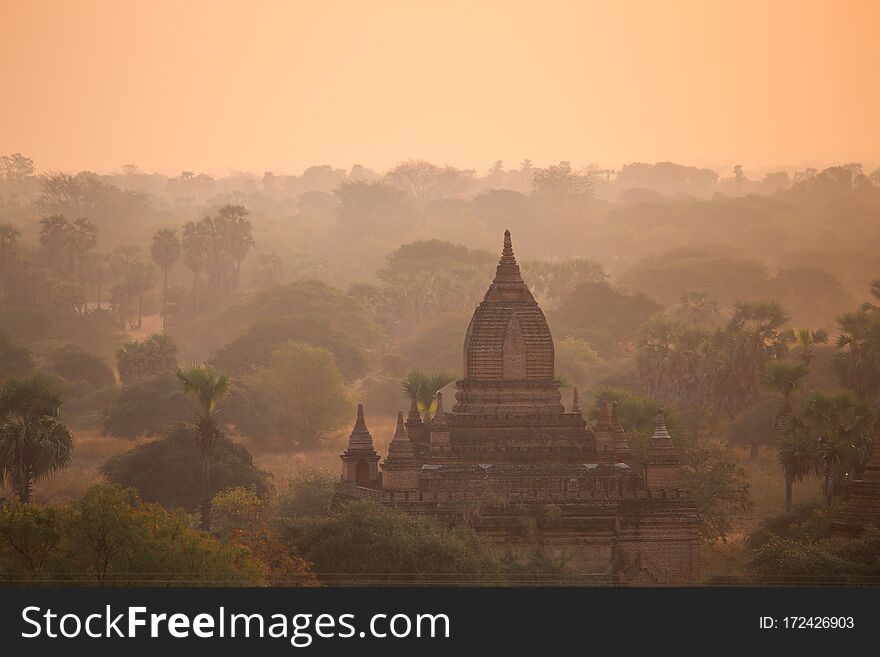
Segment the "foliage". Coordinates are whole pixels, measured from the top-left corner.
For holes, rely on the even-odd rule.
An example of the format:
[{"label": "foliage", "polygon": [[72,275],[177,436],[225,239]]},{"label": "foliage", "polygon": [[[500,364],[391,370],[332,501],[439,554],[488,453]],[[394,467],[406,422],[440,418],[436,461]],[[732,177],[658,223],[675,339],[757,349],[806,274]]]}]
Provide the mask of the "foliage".
[{"label": "foliage", "polygon": [[215,495],[212,504],[214,517],[212,529],[214,534],[220,536],[228,543],[245,547],[267,567],[267,580],[273,585],[294,586],[317,586],[317,580],[311,571],[311,564],[298,556],[296,548],[283,543],[271,522],[274,506],[270,500],[259,496],[253,488],[236,487]]},{"label": "foliage", "polygon": [[104,361],[73,344],[66,344],[54,351],[48,358],[48,367],[49,371],[70,381],[85,381],[94,388],[100,388],[115,385],[115,378],[112,370]]},{"label": "foliage", "polygon": [[311,516],[318,517],[325,516],[335,493],[335,485],[337,477],[323,470],[311,469],[303,469],[288,480],[286,489],[279,499],[278,508],[278,518],[287,519],[299,516]]},{"label": "foliage", "polygon": [[166,371],[161,373],[138,378],[123,387],[119,395],[106,410],[103,426],[103,430],[105,434],[122,438],[131,438],[160,435],[169,426],[187,419],[191,413],[191,407],[181,393],[172,372]]},{"label": "foliage", "polygon": [[[179,382],[171,371],[137,379],[122,388],[118,395],[103,408],[103,431],[107,435],[123,438],[136,438],[142,436],[159,436],[171,426],[192,419],[192,405],[181,392]],[[216,417],[222,427],[234,427],[235,432],[259,442],[269,439],[273,430],[270,411],[263,404],[256,392],[241,381],[231,382],[229,393]]]},{"label": "foliage", "polygon": [[736,304],[725,327],[710,329],[697,325],[687,325],[664,315],[655,315],[641,327],[637,341],[637,368],[640,378],[650,394],[664,399],[707,406],[732,416],[757,399],[761,382],[765,374],[768,363],[785,355],[794,335],[785,328],[787,317],[783,309],[774,302],[740,302]]},{"label": "foliage", "polygon": [[880,531],[875,527],[866,527],[863,534],[857,538],[837,538],[833,536],[833,522],[842,510],[843,502],[823,507],[798,507],[792,512],[768,519],[749,536],[748,543],[752,556],[750,566],[760,581],[769,583],[828,584],[863,584],[876,582],[880,574],[877,556],[880,552]]},{"label": "foliage", "polygon": [[156,375],[175,370],[177,363],[176,354],[178,349],[169,335],[154,334],[142,341],[133,341],[123,344],[116,353],[118,371],[123,383],[127,384],[144,377]]},{"label": "foliage", "polygon": [[656,256],[643,258],[625,275],[624,280],[636,290],[662,303],[671,305],[693,289],[694,281],[699,281],[702,291],[724,305],[752,297],[756,290],[767,290],[769,278],[766,267],[758,261],[730,256],[704,249],[678,248]]},{"label": "foliage", "polygon": [[245,334],[237,338],[216,352],[211,362],[215,366],[237,374],[246,374],[268,364],[275,349],[285,342],[300,341],[324,348],[332,352],[338,367],[347,380],[351,381],[364,375],[368,369],[363,349],[344,335],[337,334],[328,321],[309,316],[302,317],[284,317],[259,319],[251,325]]},{"label": "foliage", "polygon": [[212,501],[213,515],[212,532],[216,535],[227,539],[234,530],[240,530],[250,535],[263,530],[268,526],[272,511],[269,500],[259,495],[254,487],[247,488],[239,486],[224,490],[214,495]]},{"label": "foliage", "polygon": [[752,504],[749,494],[749,483],[747,474],[722,446],[702,443],[683,451],[681,457],[684,465],[682,481],[685,487],[691,490],[703,516],[704,522],[700,529],[702,538],[708,542],[726,539],[733,527],[732,520],[736,515],[749,510]]},{"label": "foliage", "polygon": [[418,410],[425,415],[426,419],[430,419],[430,414],[436,410],[436,395],[440,390],[454,381],[456,377],[445,371],[424,372],[417,368],[409,371],[402,381],[403,391],[409,399],[416,398]]},{"label": "foliage", "polygon": [[345,505],[339,513],[328,517],[298,517],[285,521],[282,533],[283,539],[298,548],[303,557],[314,563],[319,578],[329,581],[348,575],[368,576],[374,580],[436,581],[437,574],[459,575],[467,581],[479,581],[479,576],[498,572],[499,564],[489,548],[470,530],[445,528],[433,519],[416,517],[368,502],[354,502]]},{"label": "foliage", "polygon": [[72,434],[61,418],[61,399],[51,382],[43,376],[35,375],[31,377],[10,377],[0,387],[0,484],[11,484],[22,502],[29,502],[33,486],[36,481],[53,473],[69,463],[73,446]]},{"label": "foliage", "polygon": [[811,392],[798,407],[785,411],[778,420],[778,428],[784,439],[779,451],[779,458],[787,476],[796,481],[809,476],[819,477],[824,483],[824,492],[827,502],[843,493],[848,478],[860,479],[871,453],[872,433],[875,420],[875,412],[869,404],[844,393]]},{"label": "foliage", "polygon": [[0,510],[0,579],[28,583],[65,581],[82,585],[126,584],[131,585],[258,585],[265,581],[267,569],[247,548],[233,544],[225,545],[190,528],[188,517],[181,512],[170,512],[157,505],[143,502],[134,490],[111,485],[99,485],[89,489],[81,500],[64,507],[8,504]]},{"label": "foliage", "polygon": [[8,377],[25,374],[33,368],[34,364],[29,350],[24,347],[14,345],[8,334],[0,333],[0,381]]},{"label": "foliage", "polygon": [[368,316],[364,305],[356,298],[322,282],[314,280],[301,280],[277,287],[254,292],[222,313],[218,320],[232,327],[250,325],[249,317],[271,320],[307,318],[328,324],[334,335],[360,347],[368,347],[374,344],[379,336],[378,329]]},{"label": "foliage", "polygon": [[[183,508],[189,511],[195,510],[201,498],[201,451],[189,428],[178,425],[165,437],[141,444],[129,451],[111,458],[101,466],[100,472],[110,482],[138,489],[145,500],[158,503],[167,508]],[[217,441],[208,459],[210,471],[210,495],[235,487],[254,487],[258,495],[265,496],[271,491],[270,475],[255,466],[252,455],[243,445],[221,436]]]},{"label": "foliage", "polygon": [[272,409],[275,424],[274,433],[283,441],[270,446],[277,449],[294,445],[304,449],[314,449],[327,433],[342,426],[351,415],[351,403],[347,395],[342,377],[330,352],[325,349],[300,342],[288,342],[276,348],[268,365],[259,369],[245,380],[264,402],[266,408]]},{"label": "foliage", "polygon": [[[866,302],[859,311],[845,314],[839,318],[840,330],[836,344],[838,352],[835,358],[835,368],[842,385],[861,398],[873,398],[880,390],[880,306]],[[872,282],[871,295],[880,301],[880,280]]]},{"label": "foliage", "polygon": [[618,290],[606,282],[583,282],[576,286],[569,296],[563,299],[556,311],[549,315],[554,323],[562,325],[572,336],[585,338],[596,349],[601,353],[606,353],[635,336],[639,327],[652,315],[662,310],[660,305],[640,294],[629,294]]}]

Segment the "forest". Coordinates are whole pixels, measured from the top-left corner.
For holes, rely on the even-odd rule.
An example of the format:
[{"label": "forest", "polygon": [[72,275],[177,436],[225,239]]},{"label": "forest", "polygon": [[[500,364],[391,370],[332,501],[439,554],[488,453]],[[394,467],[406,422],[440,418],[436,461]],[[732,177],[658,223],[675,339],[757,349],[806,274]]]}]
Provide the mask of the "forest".
[{"label": "forest", "polygon": [[593,423],[602,400],[617,400],[637,459],[642,459],[661,404],[705,522],[702,531],[702,583],[878,582],[880,531],[847,540],[832,536],[832,520],[871,456],[880,396],[880,173],[853,162],[822,169],[784,169],[751,175],[739,165],[726,172],[668,162],[626,164],[617,170],[571,164],[495,163],[477,170],[408,159],[385,171],[315,165],[296,175],[231,171],[222,177],[189,170],[171,177],[127,165],[115,173],[44,171],[26,154],[8,153],[0,162],[0,583],[319,585],[430,579],[442,571],[452,582],[578,581],[579,572],[537,550],[526,564],[505,563],[483,545],[465,519],[451,527],[359,501],[331,514],[328,507],[357,403],[363,403],[378,452],[385,453],[398,411],[409,408],[408,391],[428,389],[423,408],[462,375],[462,344],[470,316],[493,276],[505,228],[510,230],[524,279],[547,316],[556,346],[556,372],[566,401],[576,387]]}]

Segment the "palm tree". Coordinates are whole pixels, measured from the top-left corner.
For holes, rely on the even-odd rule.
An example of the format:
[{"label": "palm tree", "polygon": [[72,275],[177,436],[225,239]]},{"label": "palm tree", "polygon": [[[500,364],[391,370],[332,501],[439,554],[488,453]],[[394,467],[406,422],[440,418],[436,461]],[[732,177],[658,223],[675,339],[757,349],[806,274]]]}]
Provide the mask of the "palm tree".
[{"label": "palm tree", "polygon": [[163,269],[163,298],[162,303],[163,333],[167,333],[167,308],[168,286],[168,275],[170,267],[179,259],[181,252],[181,244],[174,229],[161,229],[154,236],[151,248],[151,256],[154,262]]},{"label": "palm tree", "polygon": [[4,270],[17,244],[21,234],[20,230],[11,224],[0,224],[0,273]]},{"label": "palm tree", "polygon": [[782,467],[785,481],[785,497],[786,511],[790,513],[793,507],[793,483],[804,481],[807,477],[815,474],[814,465],[814,457],[812,445],[809,441],[801,440],[786,440],[778,447],[778,459]]},{"label": "palm tree", "polygon": [[[774,422],[775,429],[780,433],[784,419],[792,410],[791,400],[793,395],[801,386],[802,379],[809,374],[809,368],[803,363],[798,363],[782,360],[774,360],[767,363],[763,377],[764,383],[778,392],[783,396],[784,402],[782,407]],[[786,490],[787,508],[790,512],[791,482],[790,476],[783,461],[783,469],[786,480]],[[757,457],[758,444],[752,443],[751,455],[753,459]]]},{"label": "palm tree", "polygon": [[26,377],[10,377],[0,388],[0,483],[10,482],[22,503],[29,503],[35,481],[51,474],[69,463],[72,449],[72,435],[69,429],[61,420],[61,399],[49,380],[40,376]]},{"label": "palm tree", "polygon": [[870,454],[874,419],[870,405],[860,400],[855,400],[847,393],[826,394],[817,392],[810,395],[800,413],[789,412],[780,419],[780,431],[794,440],[805,442],[802,452],[810,455],[809,471],[822,478],[825,497],[829,503],[835,496],[841,494],[847,479],[861,477]]},{"label": "palm tree", "polygon": [[408,372],[403,381],[403,391],[410,398],[414,397],[419,411],[424,414],[425,422],[430,422],[431,415],[436,409],[436,393],[454,381],[456,377],[444,371],[437,371],[426,373],[419,369],[413,369]]},{"label": "palm tree", "polygon": [[656,397],[664,393],[671,367],[676,342],[681,328],[676,321],[662,314],[656,314],[648,319],[641,328],[637,344],[637,370],[651,395]]},{"label": "palm tree", "polygon": [[784,356],[793,337],[785,328],[789,318],[780,304],[773,302],[738,302],[735,306],[727,327],[726,335],[728,343],[725,384],[731,391],[733,396],[731,408],[740,408],[756,396],[760,378],[767,362]]},{"label": "palm tree", "polygon": [[791,411],[791,397],[800,388],[803,378],[807,376],[810,370],[806,364],[792,362],[785,360],[773,360],[766,364],[763,377],[764,383],[779,392],[784,397],[784,405],[781,412]]},{"label": "palm tree", "polygon": [[208,262],[210,255],[211,236],[209,230],[210,218],[207,217],[198,223],[192,221],[185,223],[183,227],[182,248],[184,263],[193,273],[192,293],[194,310],[194,314],[198,315],[200,311],[200,290],[201,274]]},{"label": "palm tree", "polygon": [[[860,397],[867,399],[874,397],[880,390],[880,307],[871,303],[865,303],[857,312],[845,314],[838,319],[841,331],[837,339],[837,351],[834,360],[835,369],[841,383]],[[880,279],[871,284],[871,295],[880,300]]]},{"label": "palm tree", "polygon": [[222,432],[216,420],[217,407],[230,391],[230,377],[225,374],[218,374],[213,368],[191,364],[177,368],[176,375],[182,384],[184,394],[194,395],[198,401],[200,409],[193,427],[194,435],[199,445],[202,461],[201,528],[205,531],[210,531],[211,519],[211,504],[209,470],[212,453],[218,439],[222,436]]},{"label": "palm tree", "polygon": [[676,311],[679,316],[690,323],[701,325],[709,324],[719,314],[719,306],[718,302],[711,298],[708,293],[701,291],[689,291],[682,295],[680,299],[680,303]]},{"label": "palm tree", "polygon": [[71,273],[81,277],[83,261],[89,251],[97,246],[98,228],[88,219],[84,217],[79,217],[69,224],[67,232],[67,246],[69,261],[69,269]]},{"label": "palm tree", "polygon": [[255,243],[251,233],[251,222],[246,218],[249,213],[244,206],[236,204],[228,204],[219,209],[219,217],[223,220],[227,241],[226,247],[235,264],[234,283],[237,287],[239,282],[241,263]]},{"label": "palm tree", "polygon": [[823,329],[812,330],[807,328],[802,328],[793,333],[795,343],[799,352],[799,356],[802,362],[808,367],[811,363],[816,344],[827,344],[829,339],[829,335],[827,331]]}]

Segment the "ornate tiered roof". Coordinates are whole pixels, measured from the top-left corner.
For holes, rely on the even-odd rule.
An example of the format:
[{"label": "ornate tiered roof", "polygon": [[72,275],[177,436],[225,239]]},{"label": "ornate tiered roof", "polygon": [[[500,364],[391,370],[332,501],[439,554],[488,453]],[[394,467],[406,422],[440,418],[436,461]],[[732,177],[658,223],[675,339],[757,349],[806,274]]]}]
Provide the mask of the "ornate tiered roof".
[{"label": "ornate tiered roof", "polygon": [[349,438],[347,453],[360,453],[375,454],[372,437],[366,425],[364,418],[363,405],[358,403],[356,421]]},{"label": "ornate tiered roof", "polygon": [[560,402],[559,384],[554,377],[554,345],[546,318],[522,278],[513,250],[510,232],[505,230],[502,253],[495,276],[482,301],[476,309],[466,332],[464,344],[464,379],[456,384],[458,389],[453,413],[503,416],[518,415],[546,415],[561,414],[564,410]]},{"label": "ornate tiered roof", "polygon": [[554,349],[552,337],[544,315],[522,278],[514,254],[509,231],[505,231],[502,255],[496,270],[496,275],[483,300],[476,310],[466,333],[464,349],[464,371],[466,379],[494,381],[505,380],[553,381],[554,376]]},{"label": "ornate tiered roof", "polygon": [[651,465],[663,465],[674,466],[681,465],[675,450],[672,438],[668,431],[666,424],[664,411],[662,407],[658,410],[656,418],[656,425],[655,430],[650,440],[645,459],[645,463]]},{"label": "ornate tiered roof", "polygon": [[383,464],[383,468],[398,466],[406,466],[417,463],[416,462],[412,444],[407,434],[404,424],[403,413],[399,411],[398,414],[396,430],[388,449],[388,455]]}]

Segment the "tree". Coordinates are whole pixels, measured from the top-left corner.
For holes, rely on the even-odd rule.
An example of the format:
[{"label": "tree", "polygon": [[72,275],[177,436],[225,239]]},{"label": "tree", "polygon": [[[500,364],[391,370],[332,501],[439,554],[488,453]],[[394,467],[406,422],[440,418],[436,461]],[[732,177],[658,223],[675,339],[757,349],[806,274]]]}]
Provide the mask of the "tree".
[{"label": "tree", "polygon": [[210,531],[211,514],[210,475],[209,468],[211,455],[218,440],[222,434],[215,417],[218,406],[228,394],[230,387],[230,380],[228,375],[216,373],[212,368],[191,364],[176,369],[176,375],[182,385],[184,394],[193,396],[197,399],[200,409],[192,429],[201,453],[202,475],[201,527],[205,531]]},{"label": "tree", "polygon": [[192,293],[194,312],[196,316],[200,313],[200,291],[201,275],[207,264],[210,254],[210,246],[209,217],[197,223],[191,221],[184,224],[183,229],[182,247],[184,263],[193,273]]},{"label": "tree", "polygon": [[14,345],[8,334],[0,333],[0,381],[8,377],[18,375],[22,375],[33,369],[34,363],[30,352],[27,348]]},{"label": "tree", "polygon": [[14,153],[0,157],[0,174],[4,180],[15,182],[19,182],[33,175],[35,170],[34,160],[19,153]]},{"label": "tree", "polygon": [[174,229],[161,229],[154,235],[151,250],[151,256],[154,262],[163,270],[163,294],[162,303],[163,333],[167,333],[168,295],[168,276],[171,266],[179,259],[181,252],[181,244]]},{"label": "tree", "polygon": [[21,233],[17,227],[11,224],[2,223],[0,226],[0,289],[6,285],[15,256],[17,255],[18,243]]},{"label": "tree", "polygon": [[115,384],[115,378],[112,370],[104,361],[74,344],[70,343],[60,347],[52,352],[48,359],[48,369],[53,373],[69,381],[84,381],[96,389],[104,388]]},{"label": "tree", "polygon": [[275,421],[274,434],[283,438],[284,442],[275,445],[276,449],[295,445],[302,449],[315,449],[328,432],[343,426],[351,414],[351,402],[347,394],[342,377],[336,366],[333,356],[328,350],[301,342],[286,342],[275,349],[268,364],[247,377],[246,381],[257,393],[266,408],[270,409]]},{"label": "tree", "polygon": [[[182,508],[189,512],[198,511],[204,493],[202,489],[202,454],[200,446],[193,438],[192,428],[180,423],[173,427],[161,438],[140,443],[132,449],[107,460],[99,470],[108,481],[123,486],[136,488],[145,500],[160,504],[169,509]],[[210,479],[208,492],[212,498],[221,491],[237,487],[253,488],[261,499],[272,493],[271,475],[255,466],[252,455],[245,446],[223,434],[215,443],[209,458]]]},{"label": "tree", "polygon": [[177,351],[176,345],[170,336],[159,334],[155,334],[142,341],[131,341],[123,344],[116,352],[117,369],[124,385],[141,378],[175,370],[177,365],[176,355]]},{"label": "tree", "polygon": [[[809,374],[808,364],[801,362],[795,363],[782,360],[775,360],[767,363],[764,378],[765,383],[770,387],[783,396],[784,401],[783,405],[774,421],[774,428],[780,432],[786,416],[792,412],[792,395],[800,389],[802,380]],[[780,446],[778,453],[785,480],[786,509],[790,512],[792,508],[792,492],[793,484],[803,480],[809,473],[808,454],[809,450],[804,448],[803,443],[796,441],[787,441]]]},{"label": "tree", "polygon": [[69,271],[82,279],[83,262],[88,252],[97,246],[97,240],[98,228],[86,218],[79,217],[69,224],[66,239],[70,260]]},{"label": "tree", "polygon": [[567,260],[555,261],[530,261],[522,265],[523,276],[544,309],[555,309],[566,297],[570,295],[579,284],[585,282],[606,282],[608,278],[601,264],[584,258],[572,258]]},{"label": "tree", "polygon": [[50,255],[58,262],[63,262],[68,275],[81,275],[83,261],[87,253],[97,245],[97,227],[85,217],[78,217],[72,222],[68,221],[63,215],[53,215],[40,220],[40,241]]},{"label": "tree", "polygon": [[566,161],[562,161],[557,164],[541,169],[535,170],[533,181],[533,194],[537,196],[544,196],[561,198],[571,196],[581,196],[592,197],[594,193],[594,176],[589,172],[580,172],[573,170],[570,163]]},{"label": "tree", "polygon": [[408,197],[405,191],[392,184],[378,180],[373,181],[351,180],[343,183],[333,191],[338,200],[337,219],[340,226],[352,228],[359,231],[368,228],[371,232],[383,234],[392,234],[412,227],[419,216],[419,212],[414,201]]},{"label": "tree", "polygon": [[44,218],[40,220],[40,229],[39,240],[51,258],[58,262],[68,263],[68,244],[69,221],[62,215],[55,214]]},{"label": "tree", "polygon": [[[859,311],[845,314],[839,318],[840,333],[836,343],[837,352],[834,359],[834,367],[841,384],[861,398],[871,399],[880,391],[880,307],[871,303],[865,303]],[[871,284],[871,295],[880,301],[880,278]]]},{"label": "tree", "polygon": [[827,344],[829,339],[829,333],[823,329],[818,329],[814,330],[807,328],[800,328],[794,334],[796,347],[799,353],[799,357],[801,361],[805,366],[809,367],[812,361],[814,349],[817,344]]},{"label": "tree", "polygon": [[689,291],[682,295],[679,306],[676,309],[676,314],[688,323],[704,326],[710,324],[717,317],[719,310],[719,304],[708,293],[701,291]]},{"label": "tree", "polygon": [[779,462],[782,468],[785,481],[785,497],[786,511],[790,513],[793,509],[793,484],[801,482],[815,474],[814,467],[814,456],[811,442],[803,440],[785,440],[779,446],[777,454]]},{"label": "tree", "polygon": [[155,273],[152,263],[144,260],[137,247],[123,246],[116,249],[112,257],[112,268],[119,281],[111,290],[114,299],[114,303],[124,315],[124,310],[127,301],[133,298],[137,300],[137,319],[135,324],[138,329],[142,328],[143,305],[143,296],[153,285],[155,281]]},{"label": "tree", "polygon": [[863,401],[853,399],[848,393],[831,393],[813,392],[806,398],[801,407],[785,414],[779,418],[779,430],[785,439],[780,450],[780,460],[784,467],[796,455],[806,460],[805,465],[792,468],[792,476],[797,476],[800,469],[822,479],[825,498],[830,503],[834,497],[842,494],[848,479],[860,479],[871,452],[874,413],[869,404]]},{"label": "tree", "polygon": [[556,325],[561,325],[574,336],[586,338],[600,354],[617,351],[637,334],[640,326],[653,315],[664,310],[661,305],[641,294],[629,294],[605,282],[582,282],[575,287],[570,294],[563,299],[551,316]]},{"label": "tree", "polygon": [[29,502],[35,481],[47,476],[69,464],[72,448],[72,434],[61,418],[61,398],[46,378],[36,375],[31,377],[11,377],[0,388],[0,482],[8,482],[15,488],[18,498],[25,503]]},{"label": "tree", "polygon": [[223,224],[227,237],[226,247],[235,265],[235,285],[237,286],[240,280],[240,270],[242,262],[255,243],[251,233],[251,222],[246,218],[249,213],[244,206],[236,204],[227,204],[219,210],[219,217],[223,220]]},{"label": "tree", "polygon": [[97,485],[88,489],[80,500],[64,506],[25,505],[15,502],[0,509],[0,578],[13,583],[31,583],[41,580],[87,585],[143,585],[148,582],[160,585],[264,585],[271,566],[260,561],[253,551],[238,543],[222,543],[211,536],[191,528],[188,516],[182,511],[171,512],[143,500],[135,490],[112,485]]},{"label": "tree", "polygon": [[777,302],[737,302],[734,307],[726,332],[727,350],[724,374],[731,398],[728,407],[730,412],[755,398],[759,384],[761,374],[769,361],[784,356],[793,337],[790,331],[784,330],[789,317]]},{"label": "tree", "polygon": [[408,160],[397,165],[385,174],[385,180],[390,184],[399,188],[418,200],[425,201],[435,201],[441,199],[453,198],[462,195],[469,187],[475,174],[474,170],[462,170],[446,165],[441,167],[422,160]]},{"label": "tree", "polygon": [[424,414],[425,422],[430,422],[431,415],[436,409],[436,395],[440,390],[454,381],[456,377],[444,371],[424,372],[417,368],[409,371],[403,381],[403,392],[410,398],[415,398],[419,411]]},{"label": "tree", "polygon": [[267,566],[269,582],[273,585],[294,586],[315,586],[319,583],[311,570],[311,564],[298,556],[297,548],[283,542],[271,522],[273,507],[267,499],[259,496],[253,488],[238,487],[219,493],[213,500],[215,534],[224,537],[227,543],[246,547]]},{"label": "tree", "polygon": [[288,544],[296,546],[302,556],[312,563],[318,576],[329,583],[343,583],[354,580],[356,575],[362,584],[364,575],[382,581],[436,581],[438,573],[458,577],[471,583],[483,576],[495,574],[500,570],[499,563],[489,547],[471,530],[462,528],[448,529],[432,518],[416,517],[369,502],[353,502],[345,505],[337,514],[326,517],[302,516],[287,520],[282,529],[282,537]]},{"label": "tree", "polygon": [[345,335],[341,335],[331,324],[333,317],[320,317],[316,314],[302,312],[301,316],[261,318],[254,322],[245,333],[218,350],[212,358],[211,364],[235,375],[249,374],[269,364],[273,351],[286,342],[306,342],[314,346],[325,348],[332,353],[342,375],[349,382],[363,377],[369,371],[364,350]]},{"label": "tree", "polygon": [[0,574],[0,582],[15,575],[17,561],[23,565],[28,582],[32,584],[34,580],[42,579],[46,574],[46,568],[53,554],[57,553],[62,536],[61,527],[64,510],[55,506],[43,507],[18,501],[10,501],[0,506]]},{"label": "tree", "polygon": [[670,380],[675,350],[680,328],[679,324],[661,313],[653,316],[641,327],[637,342],[637,351],[636,358],[637,370],[649,393],[658,398],[665,392],[671,392],[672,384]]}]

